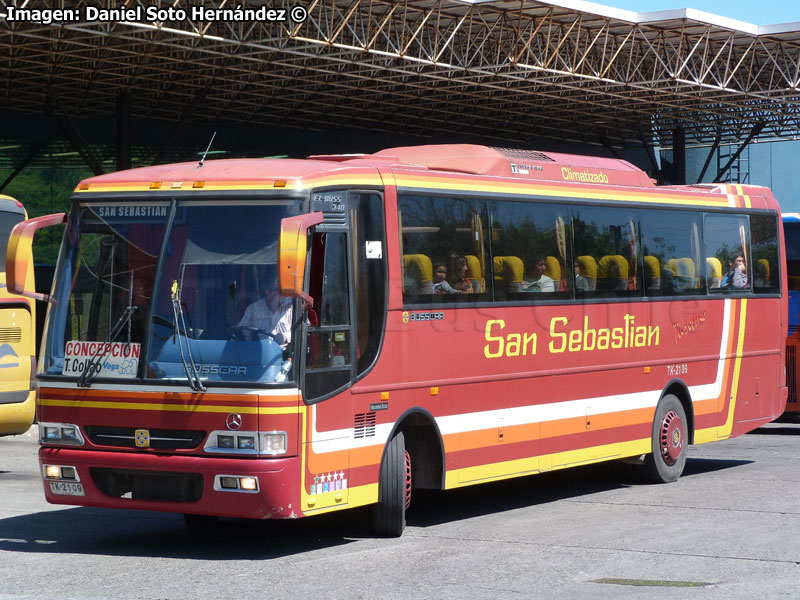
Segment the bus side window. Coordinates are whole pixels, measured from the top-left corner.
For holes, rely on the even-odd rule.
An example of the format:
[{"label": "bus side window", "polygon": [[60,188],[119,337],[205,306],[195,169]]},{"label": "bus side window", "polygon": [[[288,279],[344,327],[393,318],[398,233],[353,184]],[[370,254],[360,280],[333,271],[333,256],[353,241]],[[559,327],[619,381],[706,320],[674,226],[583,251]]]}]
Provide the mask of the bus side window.
[{"label": "bus side window", "polygon": [[572,298],[572,278],[567,276],[568,257],[567,253],[568,211],[565,207],[550,204],[508,201],[498,201],[490,204],[492,221],[491,244],[495,301],[516,301],[533,302]]},{"label": "bus side window", "polygon": [[706,260],[701,261],[701,239],[702,227],[701,214],[666,210],[643,209],[640,213],[640,234],[643,258],[645,292],[647,296],[672,296],[705,294],[704,282],[707,277]]},{"label": "bus side window", "polygon": [[778,234],[777,229],[780,223],[778,215],[751,215],[750,220],[752,252],[754,268],[753,273],[753,290],[755,294],[780,293],[779,279]]},{"label": "bus side window", "polygon": [[705,253],[707,258],[715,258],[721,263],[722,277],[719,287],[712,290],[727,292],[743,292],[751,289],[753,276],[751,259],[749,251],[749,222],[747,217],[742,215],[730,215],[706,214],[704,221],[704,231]]},{"label": "bus side window", "polygon": [[398,219],[400,228],[403,277],[403,300],[405,304],[454,303],[474,302],[488,299],[488,248],[484,232],[488,230],[485,203],[478,201],[448,197],[430,196],[402,195],[398,197]]},{"label": "bus side window", "polygon": [[[627,297],[640,295],[642,290],[639,242],[639,222],[637,213],[614,208],[596,207],[583,207],[573,211],[572,223],[573,235],[573,254],[578,257],[579,273],[582,265],[588,273],[589,259],[596,264],[596,287],[593,291],[581,281],[583,296],[614,297]],[[585,278],[591,277],[587,274],[580,275]]]}]

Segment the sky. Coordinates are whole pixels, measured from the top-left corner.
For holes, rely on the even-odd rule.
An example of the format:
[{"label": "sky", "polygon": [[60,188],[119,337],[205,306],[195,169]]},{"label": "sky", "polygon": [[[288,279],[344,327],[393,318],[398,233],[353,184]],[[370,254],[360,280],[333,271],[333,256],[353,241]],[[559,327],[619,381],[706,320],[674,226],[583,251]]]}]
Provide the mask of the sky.
[{"label": "sky", "polygon": [[800,22],[800,0],[768,0],[764,1],[752,0],[590,0],[595,3],[638,12],[645,12],[684,8],[690,8],[757,25],[766,25],[790,22]]}]

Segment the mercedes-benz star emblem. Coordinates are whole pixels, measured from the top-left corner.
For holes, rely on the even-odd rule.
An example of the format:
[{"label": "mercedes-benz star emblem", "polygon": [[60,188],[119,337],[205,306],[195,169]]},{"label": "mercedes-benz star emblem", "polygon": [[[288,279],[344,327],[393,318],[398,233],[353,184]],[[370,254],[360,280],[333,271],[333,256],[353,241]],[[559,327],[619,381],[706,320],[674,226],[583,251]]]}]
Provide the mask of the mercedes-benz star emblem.
[{"label": "mercedes-benz star emblem", "polygon": [[242,423],[242,418],[240,414],[234,413],[230,413],[226,418],[226,425],[229,430],[237,430],[241,427]]}]

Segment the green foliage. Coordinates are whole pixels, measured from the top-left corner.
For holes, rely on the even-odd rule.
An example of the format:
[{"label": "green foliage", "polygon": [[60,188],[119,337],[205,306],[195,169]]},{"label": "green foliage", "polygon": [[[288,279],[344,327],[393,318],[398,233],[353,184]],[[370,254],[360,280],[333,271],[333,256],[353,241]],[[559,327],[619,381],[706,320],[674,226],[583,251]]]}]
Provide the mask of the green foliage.
[{"label": "green foliage", "polygon": [[[82,170],[53,168],[51,169],[32,169],[24,170],[3,190],[4,194],[15,198],[23,203],[30,218],[52,213],[68,211],[70,198],[74,189],[81,180],[92,175],[88,169]],[[35,263],[55,264],[63,232],[63,226],[45,229],[35,235],[33,248]],[[11,171],[0,171],[0,182],[10,175]]]}]

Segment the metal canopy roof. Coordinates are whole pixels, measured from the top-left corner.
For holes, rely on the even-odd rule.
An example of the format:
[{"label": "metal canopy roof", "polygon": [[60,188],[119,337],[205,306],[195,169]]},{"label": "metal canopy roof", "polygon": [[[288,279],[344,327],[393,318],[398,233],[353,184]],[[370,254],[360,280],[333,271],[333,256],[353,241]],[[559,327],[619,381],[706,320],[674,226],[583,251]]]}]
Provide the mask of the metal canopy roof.
[{"label": "metal canopy roof", "polygon": [[[684,127],[689,142],[742,141],[759,123],[761,137],[786,137],[800,134],[798,87],[800,80],[800,23],[760,27],[688,9],[639,14],[580,1],[502,0],[301,0],[309,15],[305,22],[238,22],[179,20],[157,23],[72,21],[58,24],[0,21],[0,105],[33,114],[48,110],[73,116],[113,115],[118,94],[132,93],[132,117],[177,121],[188,116],[195,122],[227,121],[316,130],[355,128],[434,137],[462,134],[522,146],[543,137],[585,142],[609,140],[614,144],[645,140],[669,144],[673,128]],[[87,2],[74,0],[0,0],[0,7],[85,9]],[[291,1],[204,0],[205,8],[258,7],[292,8]],[[189,7],[189,2],[126,0],[125,7]],[[90,5],[117,9],[117,0],[91,0]]]}]

